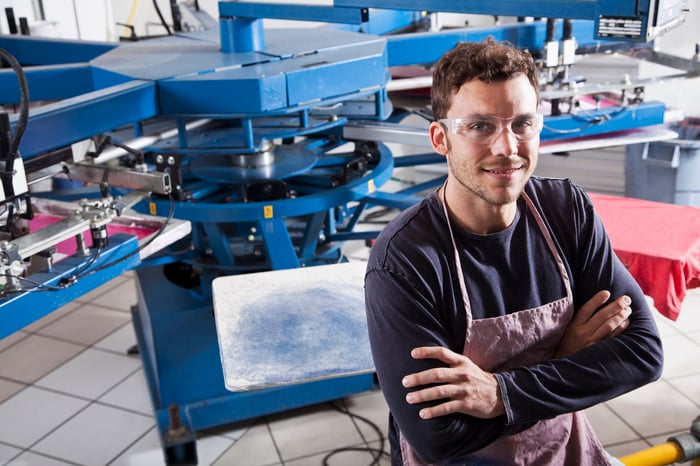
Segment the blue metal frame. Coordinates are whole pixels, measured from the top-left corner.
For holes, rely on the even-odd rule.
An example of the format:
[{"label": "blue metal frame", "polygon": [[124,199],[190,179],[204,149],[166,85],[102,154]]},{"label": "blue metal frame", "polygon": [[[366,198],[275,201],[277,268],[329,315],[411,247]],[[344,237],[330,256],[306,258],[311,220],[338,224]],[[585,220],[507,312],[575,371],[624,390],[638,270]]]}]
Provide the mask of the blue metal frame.
[{"label": "blue metal frame", "polygon": [[[58,102],[45,105],[32,111],[20,148],[23,157],[28,158],[81,141],[92,135],[104,133],[125,125],[157,115],[156,88],[154,83],[142,81],[133,81],[113,87],[90,92]],[[19,115],[12,115],[10,123],[15,124]]]},{"label": "blue metal frame", "polygon": [[133,311],[133,319],[159,429],[163,435],[165,454],[174,463],[192,464],[194,458],[186,456],[197,452],[193,447],[183,448],[183,444],[194,443],[194,436],[185,437],[183,442],[168,443],[171,418],[170,409],[173,404],[179,412],[184,426],[190,433],[208,428],[307,405],[336,399],[375,388],[373,373],[245,392],[233,393],[226,390],[221,366],[213,312],[210,302],[206,302],[182,288],[165,281],[159,268],[147,268],[137,270],[139,299],[139,308]]},{"label": "blue metal frame", "polygon": [[[11,334],[119,276],[125,271],[135,268],[140,262],[138,254],[133,254],[139,245],[137,240],[133,235],[117,234],[110,237],[110,245],[105,248],[91,267],[85,269],[86,257],[77,254],[66,258],[56,263],[50,271],[32,274],[20,282],[27,291],[13,293],[6,297],[0,297],[0,340]],[[72,286],[58,288],[60,281],[75,274],[78,278]],[[93,273],[90,272],[112,262],[114,265]]]},{"label": "blue metal frame", "polygon": [[[382,8],[402,10],[447,12],[507,16],[578,19],[595,21],[595,37],[604,39],[610,36],[599,27],[605,19],[624,20],[638,22],[639,34],[615,37],[618,40],[645,42],[654,38],[647,35],[647,31],[652,28],[657,6],[654,0],[637,0],[633,2],[625,2],[617,0],[531,0],[526,2],[519,0],[501,0],[497,2],[485,2],[481,0],[429,0],[425,1],[417,0],[333,0],[336,7],[357,7]],[[680,14],[682,6],[680,2],[673,6],[675,16]]]},{"label": "blue metal frame", "polygon": [[[519,48],[531,50],[541,50],[546,38],[546,22],[516,23],[499,26],[466,28],[436,32],[421,32],[410,34],[402,34],[386,37],[389,61],[389,66],[397,66],[419,64],[428,64],[436,62],[445,51],[451,49],[459,42],[478,42],[490,36],[499,41],[507,41]],[[572,21],[572,33],[575,37],[579,46],[603,46],[605,42],[593,38],[594,23],[590,21],[584,20]],[[563,21],[557,21],[555,25],[554,33],[556,37],[561,37],[563,29]]]}]

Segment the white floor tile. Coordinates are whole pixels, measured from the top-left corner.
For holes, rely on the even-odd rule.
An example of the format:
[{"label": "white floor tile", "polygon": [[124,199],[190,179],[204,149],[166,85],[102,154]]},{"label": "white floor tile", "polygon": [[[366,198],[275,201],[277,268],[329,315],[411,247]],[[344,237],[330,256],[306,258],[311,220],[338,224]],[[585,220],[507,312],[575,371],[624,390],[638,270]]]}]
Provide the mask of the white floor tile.
[{"label": "white floor tile", "polygon": [[100,402],[118,407],[127,409],[151,416],[155,414],[149,394],[148,388],[143,370],[138,370],[123,381],[118,384],[99,399]]},{"label": "white floor tile", "polygon": [[23,329],[30,332],[35,332],[39,330],[49,324],[69,314],[79,308],[82,304],[75,302],[71,302],[52,312],[48,314],[42,318],[29,325]]},{"label": "white floor tile", "polygon": [[[111,351],[122,354],[126,354],[129,350],[137,344],[135,332],[132,323],[124,325],[110,335],[95,343],[92,347]],[[138,358],[140,356],[136,355],[134,357]]]},{"label": "white floor tile", "polygon": [[625,443],[606,447],[606,451],[615,457],[620,458],[624,456],[639,452],[640,451],[649,448],[651,445],[643,440],[637,440]]},{"label": "white floor tile", "polygon": [[30,335],[0,353],[0,376],[27,383],[32,383],[69,359],[85,349],[82,346],[37,335]]},{"label": "white floor tile", "polygon": [[685,335],[678,335],[663,339],[664,363],[662,377],[667,378],[673,378],[681,376],[700,374],[700,345]]},{"label": "white floor tile", "polygon": [[0,403],[6,400],[16,393],[28,386],[26,385],[7,380],[3,379],[0,379]]},{"label": "white floor tile", "polygon": [[259,466],[269,464],[280,464],[280,458],[270,435],[266,424],[261,422],[248,429],[220,458],[213,463],[216,466]]},{"label": "white floor tile", "polygon": [[46,336],[88,346],[105,337],[131,321],[130,317],[122,312],[103,308],[90,304],[86,304],[63,317],[41,328],[37,333]]},{"label": "white floor tile", "polygon": [[117,458],[114,462],[110,463],[110,466],[152,466],[165,465],[165,457],[161,445],[158,431],[155,427],[149,431]]},{"label": "white floor tile", "polygon": [[700,288],[694,288],[696,289],[689,290],[683,302],[680,314],[675,324],[681,332],[687,333],[700,331]]},{"label": "white floor tile", "polygon": [[222,456],[234,443],[234,440],[216,435],[208,435],[197,438],[197,453],[198,465],[206,466],[214,464],[216,460]]},{"label": "white floor tile", "polygon": [[134,279],[126,280],[102,294],[89,301],[91,303],[104,307],[118,310],[126,312],[130,312],[131,307],[137,303],[137,297]]},{"label": "white floor tile", "polygon": [[668,396],[675,394],[673,389],[665,380],[660,380],[645,386],[607,402],[608,406],[621,416],[632,428],[644,437],[649,437],[679,430],[689,426],[691,422],[697,415],[697,407],[684,396]]},{"label": "white floor tile", "polygon": [[679,377],[669,380],[669,383],[686,396],[698,406],[697,412],[700,416],[700,374],[691,376]]},{"label": "white floor tile", "polygon": [[13,445],[26,448],[30,446],[65,422],[89,404],[87,401],[33,387],[28,387],[0,405],[0,441]]},{"label": "white floor tile", "polygon": [[155,425],[154,420],[148,417],[97,404],[92,404],[34,446],[31,450],[84,465],[106,465],[133,444]]},{"label": "white floor tile", "polygon": [[28,451],[26,451],[5,466],[74,466],[73,463],[66,462],[53,458]]},{"label": "white floor tile", "polygon": [[[356,395],[345,400],[345,405],[348,411],[365,419],[374,425],[386,438],[388,434],[389,410],[381,391],[377,390],[369,393]],[[356,419],[355,422],[367,442],[378,440],[376,429],[361,419]]]},{"label": "white floor tile", "polygon": [[75,302],[82,303],[97,303],[97,298],[123,283],[125,282],[125,279],[121,277],[118,277],[85,294],[77,298]]},{"label": "white floor tile", "polygon": [[19,331],[0,339],[0,352],[10,347],[25,338],[29,336],[29,333],[23,331]]},{"label": "white floor tile", "polygon": [[631,429],[608,407],[604,404],[599,404],[584,411],[601,442],[604,446],[632,441],[638,439],[638,435]]},{"label": "white floor tile", "polygon": [[13,458],[19,455],[22,451],[22,449],[14,447],[0,443],[0,464],[4,465]]},{"label": "white floor tile", "polygon": [[94,399],[103,394],[135,372],[141,367],[141,362],[133,358],[95,349],[88,349],[67,363],[37,381],[36,385],[87,398]]},{"label": "white floor tile", "polygon": [[659,334],[663,340],[669,337],[679,335],[681,334],[677,325],[676,322],[672,321],[658,312],[659,311],[654,311],[653,316],[658,328]]},{"label": "white floor tile", "polygon": [[362,438],[349,417],[326,405],[321,405],[308,408],[296,410],[285,414],[272,417],[269,422],[270,430],[284,462],[290,460],[327,451],[343,446],[362,445]]}]

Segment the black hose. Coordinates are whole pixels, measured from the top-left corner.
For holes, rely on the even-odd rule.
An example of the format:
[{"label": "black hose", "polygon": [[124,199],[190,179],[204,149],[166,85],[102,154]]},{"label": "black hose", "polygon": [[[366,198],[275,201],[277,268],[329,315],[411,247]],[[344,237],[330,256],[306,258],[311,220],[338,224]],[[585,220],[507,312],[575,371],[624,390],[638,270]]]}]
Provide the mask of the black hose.
[{"label": "black hose", "polygon": [[[10,141],[7,156],[5,163],[5,173],[13,176],[13,167],[15,158],[18,156],[18,152],[21,141],[27,126],[29,113],[29,88],[25,73],[21,65],[15,57],[7,50],[0,48],[0,57],[10,65],[16,74],[19,82],[21,100],[18,118],[14,133]],[[5,187],[12,191],[12,184],[11,182]],[[14,192],[6,193],[8,197],[14,196]]]},{"label": "black hose", "polygon": [[153,0],[153,4],[156,11],[163,26],[166,30],[168,35],[172,35],[172,30],[171,32],[170,28],[164,18],[157,3],[157,0]]}]

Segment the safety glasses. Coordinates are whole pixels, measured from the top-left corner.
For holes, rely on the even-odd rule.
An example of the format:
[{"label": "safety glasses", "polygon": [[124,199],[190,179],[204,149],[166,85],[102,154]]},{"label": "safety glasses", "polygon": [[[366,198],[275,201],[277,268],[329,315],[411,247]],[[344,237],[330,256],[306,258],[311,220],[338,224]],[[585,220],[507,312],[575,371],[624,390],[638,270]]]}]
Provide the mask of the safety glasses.
[{"label": "safety glasses", "polygon": [[543,126],[543,115],[534,113],[520,115],[510,118],[503,118],[490,115],[477,115],[461,118],[442,119],[438,121],[442,123],[453,133],[459,135],[479,144],[490,144],[495,143],[502,133],[505,128],[508,128],[517,141],[522,142],[531,140],[540,132]]}]

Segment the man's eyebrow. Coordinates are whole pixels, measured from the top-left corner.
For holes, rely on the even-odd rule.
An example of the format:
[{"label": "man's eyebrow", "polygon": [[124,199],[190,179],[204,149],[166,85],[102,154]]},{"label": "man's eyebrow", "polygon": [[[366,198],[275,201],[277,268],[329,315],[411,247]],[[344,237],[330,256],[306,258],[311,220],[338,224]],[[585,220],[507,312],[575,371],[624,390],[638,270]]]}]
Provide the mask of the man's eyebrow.
[{"label": "man's eyebrow", "polygon": [[463,117],[461,117],[462,119],[467,118],[493,118],[503,120],[508,120],[522,118],[531,118],[536,117],[537,113],[535,112],[527,112],[525,113],[521,113],[509,118],[499,117],[495,115],[489,114],[483,114],[479,113],[467,115]]}]

